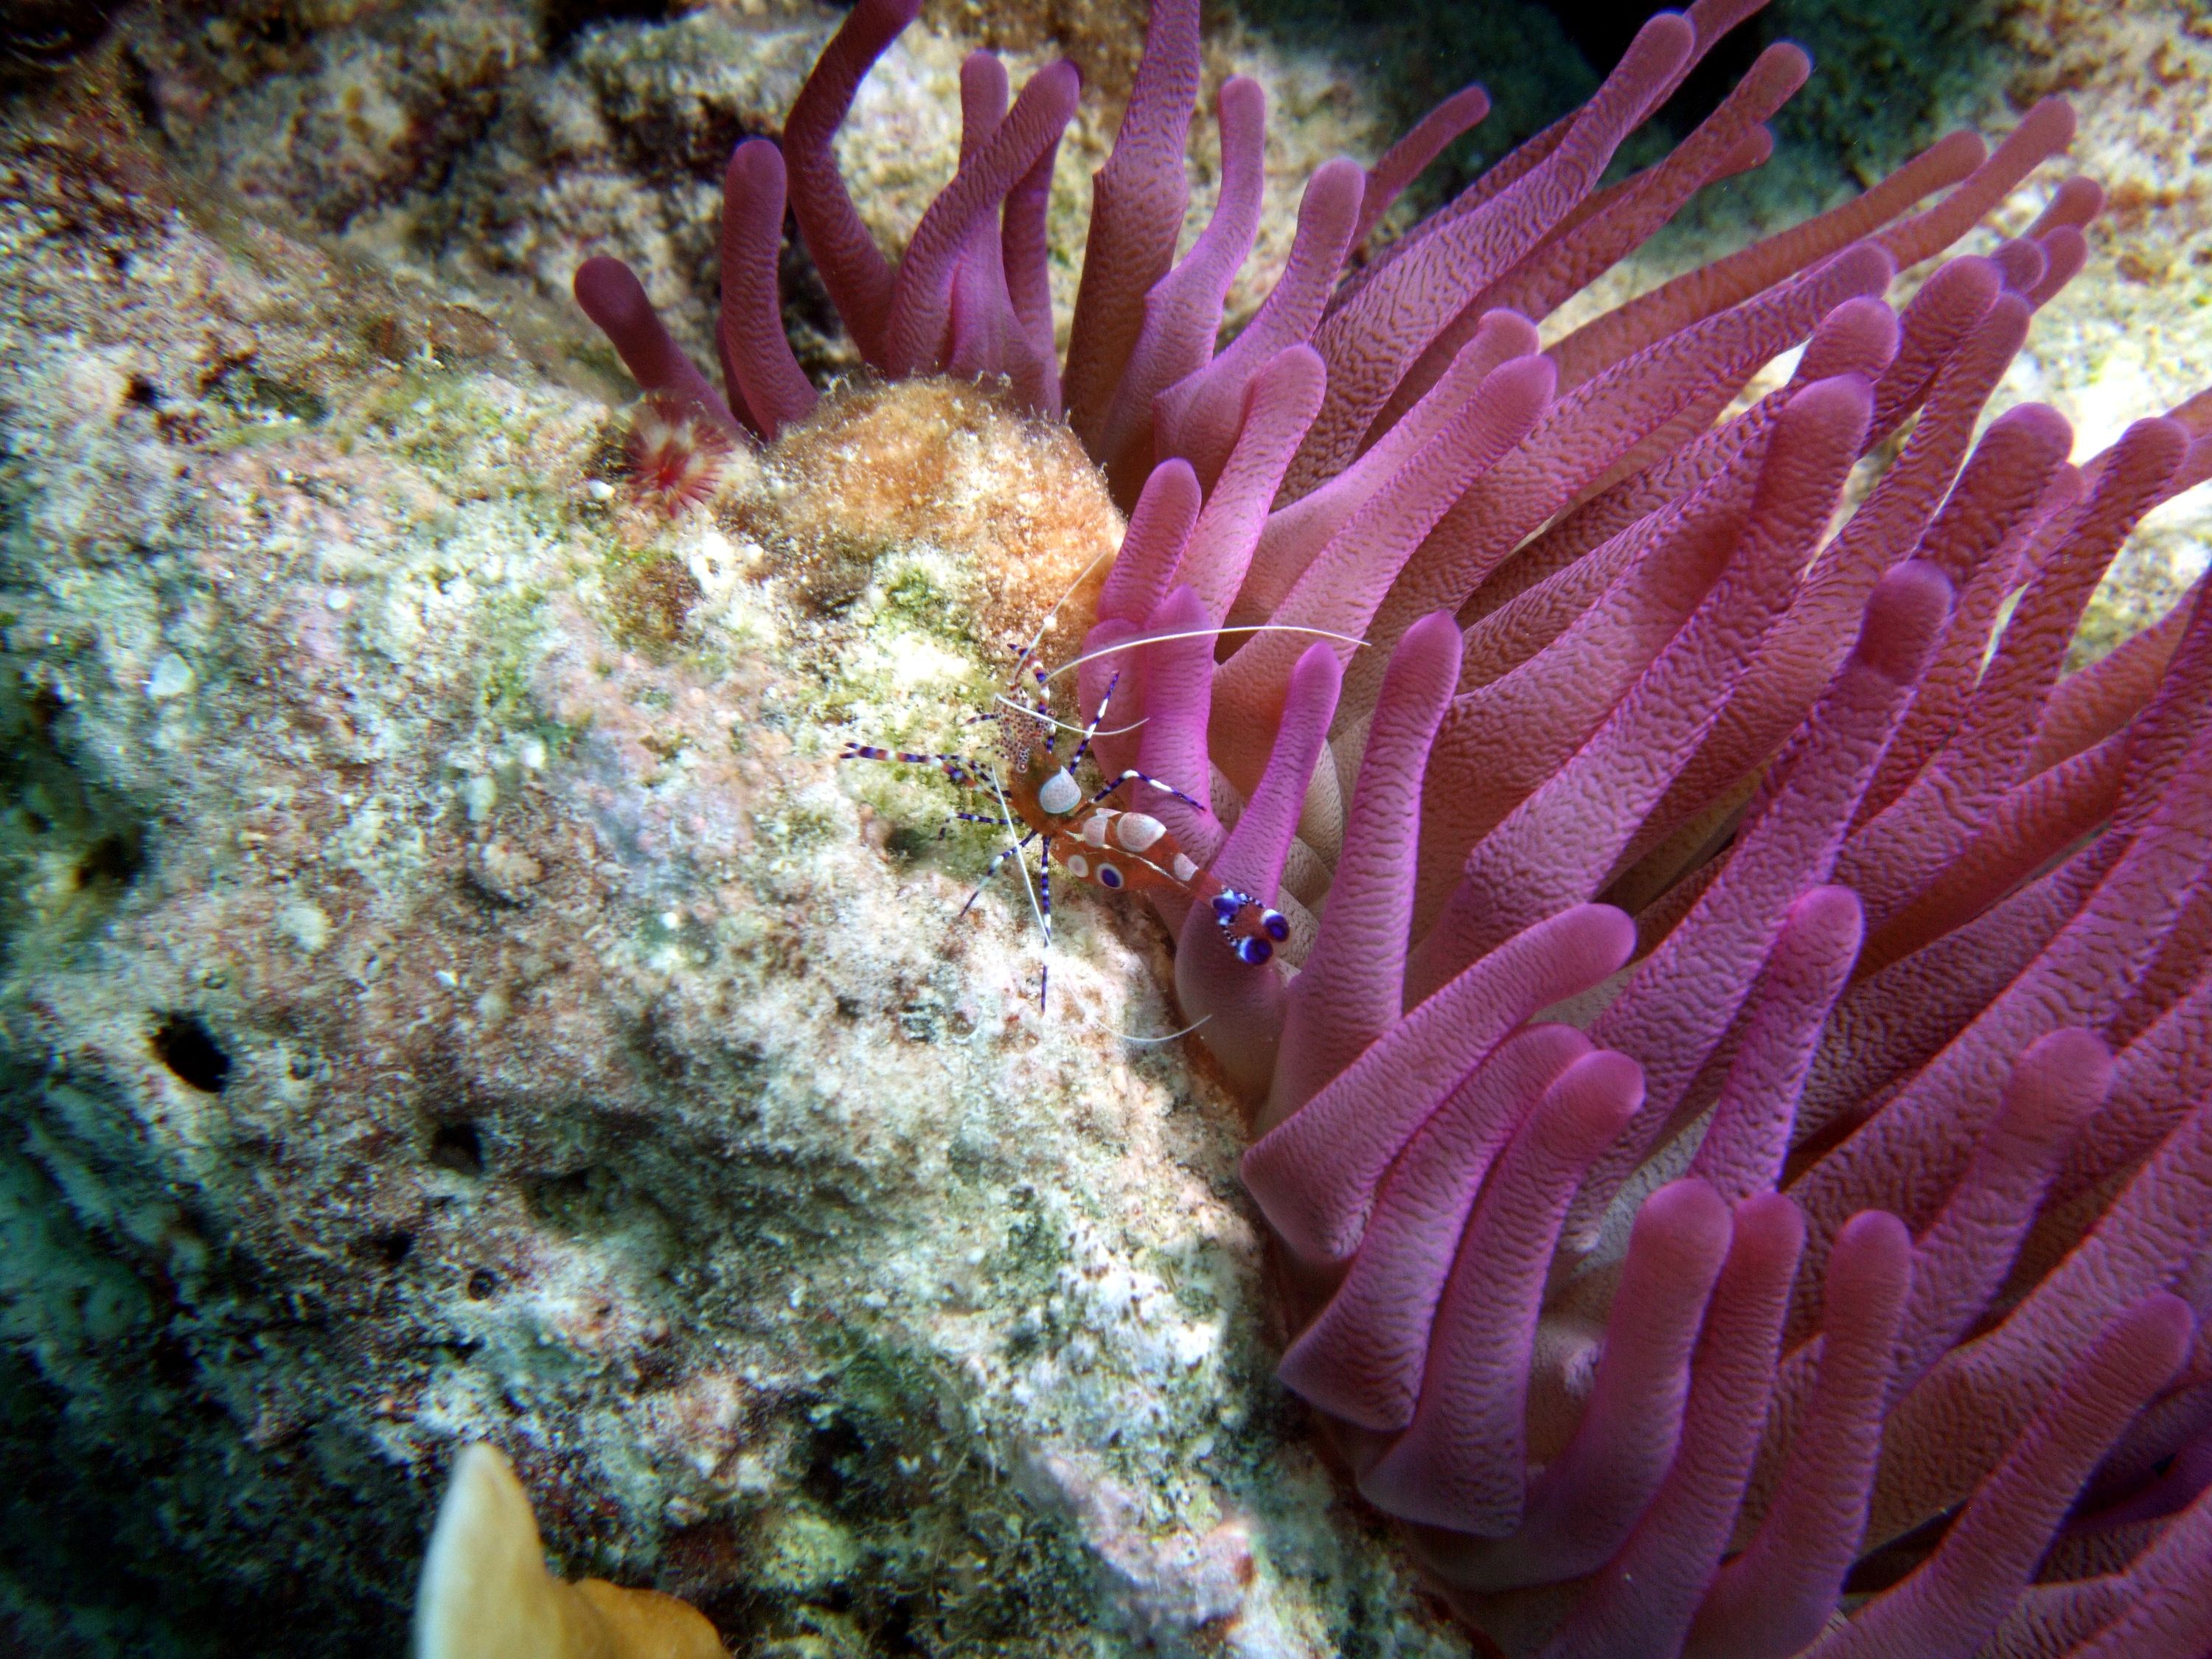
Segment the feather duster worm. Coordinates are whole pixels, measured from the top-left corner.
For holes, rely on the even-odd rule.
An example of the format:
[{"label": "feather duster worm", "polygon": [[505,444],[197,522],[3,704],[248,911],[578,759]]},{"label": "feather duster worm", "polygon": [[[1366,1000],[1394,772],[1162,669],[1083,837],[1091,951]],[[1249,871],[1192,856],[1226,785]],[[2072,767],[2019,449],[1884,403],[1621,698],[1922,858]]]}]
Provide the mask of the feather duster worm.
[{"label": "feather duster worm", "polygon": [[[1142,724],[1098,738],[1099,759],[1177,786],[1153,811],[1225,880],[1283,905],[1291,947],[1267,969],[1239,962],[1202,910],[1162,894],[1184,1008],[1256,1109],[1245,1181],[1274,1233],[1295,1330],[1282,1376],[1320,1413],[1346,1468],[1469,1624],[1502,1651],[1556,1656],[2201,1656],[2212,1639],[2212,610],[2193,592],[2168,620],[2093,667],[2063,672],[2082,606],[2134,525],[2212,469],[2212,401],[2196,399],[2077,465],[2065,421],[2034,404],[1980,419],[2034,312],[2081,268],[2101,191],[2069,178],[2027,231],[1984,256],[1938,259],[2071,137],[2068,107],[2039,103],[1996,149],[1954,133],[1857,199],[1644,294],[1541,349],[1536,326],[1712,182],[1759,164],[1808,60],[1778,45],[1666,160],[1605,185],[1616,149],[1758,0],[1707,0],[1649,21],[1599,92],[1347,276],[1346,264],[1396,192],[1486,107],[1479,91],[1454,98],[1370,171],[1334,161],[1310,179],[1283,279],[1229,347],[1213,349],[1224,295],[1256,224],[1263,100],[1249,82],[1222,86],[1220,202],[1180,261],[1186,132],[1200,83],[1195,0],[1159,0],[1113,155],[1099,173],[1067,361],[1057,362],[1044,274],[1044,194],[1076,79],[1056,64],[1012,97],[995,59],[967,64],[960,168],[895,264],[871,240],[836,173],[830,143],[868,67],[914,15],[915,0],[859,0],[793,106],[781,147],[749,140],[730,162],[718,392],[671,343],[624,267],[593,259],[575,288],[649,392],[767,437],[813,402],[778,325],[775,260],[786,204],[863,357],[882,374],[989,376],[1079,434],[1132,513],[1080,670],[1088,704],[1115,676]],[[1838,525],[1852,471],[1902,433],[1902,448]],[[1789,383],[1745,404],[1754,372],[1802,346]],[[1290,632],[1212,635],[1261,621],[1352,637],[1364,647]],[[1899,270],[1929,266],[1900,310],[1886,301]]]}]

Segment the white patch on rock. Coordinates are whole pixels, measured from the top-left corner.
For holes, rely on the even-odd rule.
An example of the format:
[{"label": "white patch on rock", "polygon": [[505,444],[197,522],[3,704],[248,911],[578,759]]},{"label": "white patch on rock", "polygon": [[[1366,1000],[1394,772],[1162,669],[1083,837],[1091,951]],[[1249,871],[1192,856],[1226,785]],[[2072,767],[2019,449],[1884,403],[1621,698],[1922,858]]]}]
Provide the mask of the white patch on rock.
[{"label": "white patch on rock", "polygon": [[146,684],[146,696],[156,702],[167,702],[191,691],[196,683],[196,676],[191,665],[178,653],[172,652],[164,653],[156,662]]},{"label": "white patch on rock", "polygon": [[284,905],[276,912],[275,919],[279,930],[301,951],[311,956],[320,951],[328,941],[331,928],[329,916],[320,907],[312,902],[300,901]]}]

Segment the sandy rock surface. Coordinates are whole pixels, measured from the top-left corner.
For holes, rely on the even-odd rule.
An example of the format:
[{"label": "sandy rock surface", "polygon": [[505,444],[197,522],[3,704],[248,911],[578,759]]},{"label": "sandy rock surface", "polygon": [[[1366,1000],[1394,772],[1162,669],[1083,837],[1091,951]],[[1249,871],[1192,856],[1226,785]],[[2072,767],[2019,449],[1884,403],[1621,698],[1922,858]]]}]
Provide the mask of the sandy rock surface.
[{"label": "sandy rock surface", "polygon": [[[2212,383],[2212,108],[2203,93],[2212,80],[2212,15],[2184,0],[2019,0],[2004,10],[2006,41],[2019,58],[2007,93],[2022,104],[2054,91],[2068,96],[2081,120],[2070,164],[2104,184],[2109,194],[2085,273],[2041,312],[2003,390],[2021,400],[2050,401],[2075,423],[2078,459],[2111,443],[2132,419],[2162,410]],[[2162,613],[2212,562],[2212,504],[2199,489],[2153,514],[2128,543],[2093,603],[2077,650],[2098,653]]]}]

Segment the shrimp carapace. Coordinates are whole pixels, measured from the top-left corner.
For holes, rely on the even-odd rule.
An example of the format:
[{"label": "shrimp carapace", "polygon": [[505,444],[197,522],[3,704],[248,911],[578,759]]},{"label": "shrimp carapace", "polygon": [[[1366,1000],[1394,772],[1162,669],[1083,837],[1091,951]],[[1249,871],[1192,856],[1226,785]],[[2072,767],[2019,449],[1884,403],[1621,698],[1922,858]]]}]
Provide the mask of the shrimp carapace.
[{"label": "shrimp carapace", "polygon": [[1267,963],[1291,931],[1285,916],[1260,899],[1220,881],[1186,851],[1164,821],[1113,799],[1131,802],[1142,788],[1160,792],[1204,812],[1203,805],[1174,786],[1130,769],[1088,794],[1075,775],[1108,714],[1118,675],[1064,763],[1058,754],[1054,733],[1079,730],[1052,717],[1045,695],[1045,673],[1036,668],[1038,701],[1028,707],[1003,696],[998,711],[997,764],[952,754],[900,751],[848,742],[840,757],[932,765],[962,788],[989,790],[1000,811],[994,815],[957,811],[951,820],[992,823],[1010,836],[961,912],[963,915],[1003,864],[1041,841],[1036,878],[1039,918],[1050,943],[1049,866],[1055,863],[1075,878],[1111,891],[1172,892],[1207,908],[1237,958],[1255,967]]}]

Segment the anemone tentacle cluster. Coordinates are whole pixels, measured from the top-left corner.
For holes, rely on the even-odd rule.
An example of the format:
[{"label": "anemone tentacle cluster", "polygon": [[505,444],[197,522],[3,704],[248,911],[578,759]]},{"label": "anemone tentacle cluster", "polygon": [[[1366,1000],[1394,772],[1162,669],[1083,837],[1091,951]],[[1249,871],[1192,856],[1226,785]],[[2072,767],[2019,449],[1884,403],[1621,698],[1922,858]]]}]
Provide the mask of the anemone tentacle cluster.
[{"label": "anemone tentacle cluster", "polygon": [[[1257,222],[1261,94],[1245,81],[1220,88],[1221,203],[1180,262],[1187,129],[1200,84],[1195,0],[1163,0],[1095,206],[1066,363],[1058,362],[1044,270],[1043,191],[1078,88],[1065,64],[1010,89],[986,53],[963,70],[962,163],[895,265],[875,247],[838,179],[829,146],[863,75],[914,14],[914,0],[860,0],[773,143],[749,140],[729,165],[720,335],[726,402],[672,343],[618,262],[590,261],[575,288],[648,392],[768,438],[814,402],[780,329],[775,270],[786,204],[864,359],[882,374],[996,377],[1023,408],[1068,421],[1130,512],[1086,646],[1081,697],[1142,711],[1097,749],[1183,792],[1148,808],[1226,882],[1279,902],[1294,926],[1289,962],[1255,970],[1170,898],[1183,1007],[1256,1109],[1245,1182],[1274,1233],[1295,1331],[1281,1372],[1463,1618],[1503,1651],[1559,1656],[2201,1656],[2212,1633],[2212,611],[2197,587],[2166,619],[2091,666],[2066,672],[2068,646],[2094,587],[2142,516],[2212,474],[2212,396],[2197,398],[2077,465],[2067,422],[2035,404],[1982,418],[2036,311],[2082,268],[2101,190],[2067,177],[2025,232],[1981,256],[1942,257],[2071,139],[2068,107],[2039,103],[1995,149],[1954,132],[1857,199],[1647,293],[1545,345],[1538,326],[1711,183],[1758,166],[1809,60],[1778,44],[1664,161],[1605,185],[1616,149],[1758,0],[1706,0],[1648,21],[1599,92],[1347,276],[1389,200],[1485,108],[1479,91],[1455,97],[1372,169],[1333,161],[1310,181],[1287,271],[1258,314],[1217,353],[1223,299]],[[1755,373],[1801,347],[1787,385],[1747,401]],[[1853,471],[1895,448],[1850,512]]]}]

